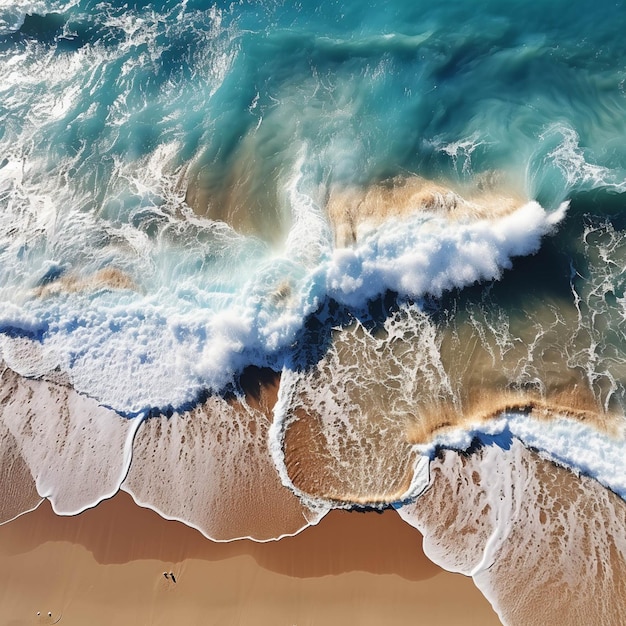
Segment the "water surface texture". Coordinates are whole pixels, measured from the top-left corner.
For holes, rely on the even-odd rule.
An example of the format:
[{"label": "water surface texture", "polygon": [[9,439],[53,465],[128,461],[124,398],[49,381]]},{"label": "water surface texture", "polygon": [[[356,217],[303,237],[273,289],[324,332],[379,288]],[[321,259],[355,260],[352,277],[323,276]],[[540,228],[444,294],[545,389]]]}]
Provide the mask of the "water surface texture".
[{"label": "water surface texture", "polygon": [[[426,534],[431,557],[450,569],[450,537],[439,537],[427,505],[451,488],[459,502],[440,516],[459,516],[484,555],[457,569],[475,578],[506,624],[529,624],[528,609],[514,610],[502,558],[495,577],[484,573],[493,563],[495,533],[482,519],[504,485],[532,484],[527,500],[489,520],[498,533],[525,533],[546,551],[584,516],[588,535],[571,545],[577,554],[600,542],[609,555],[606,579],[618,581],[626,550],[623,531],[609,547],[593,523],[621,525],[626,488],[624,414],[626,403],[626,45],[622,2],[403,1],[302,3],[173,1],[0,0],[0,353],[3,361],[0,454],[10,478],[1,518],[9,520],[49,497],[57,513],[74,514],[122,489],[168,518],[181,519],[215,540],[279,538],[317,522],[331,507],[392,507]],[[588,623],[590,611],[608,625],[626,601],[623,591],[586,608],[577,605],[565,623]],[[567,482],[572,511],[552,519],[546,512]],[[471,507],[481,507],[468,530]],[[539,509],[529,499],[545,494]],[[498,467],[490,492],[490,467]]]}]

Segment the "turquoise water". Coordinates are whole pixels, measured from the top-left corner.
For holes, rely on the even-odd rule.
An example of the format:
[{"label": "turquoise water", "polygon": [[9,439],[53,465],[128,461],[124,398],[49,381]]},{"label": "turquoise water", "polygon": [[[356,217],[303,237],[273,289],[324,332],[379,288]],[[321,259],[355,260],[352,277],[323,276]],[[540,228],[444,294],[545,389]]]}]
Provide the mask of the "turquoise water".
[{"label": "turquoise water", "polygon": [[[238,376],[250,364],[284,372],[280,409],[288,415],[299,392],[315,407],[322,395],[345,407],[360,402],[342,394],[324,376],[382,383],[397,426],[421,413],[414,405],[445,403],[461,415],[478,393],[531,392],[548,401],[581,392],[597,412],[623,416],[626,374],[625,219],[626,125],[624,11],[621,3],[408,2],[241,3],[49,1],[0,3],[0,346],[5,362],[21,375],[37,378],[54,372],[79,392],[126,417],[156,416],[190,408],[209,395],[238,389]],[[600,458],[577,462],[585,435],[571,428],[572,448],[553,440],[555,457],[622,491],[621,477],[611,483]],[[440,208],[401,205],[394,193],[414,181],[437,186]],[[487,212],[462,214],[465,194],[494,194]],[[368,189],[387,199],[368,217],[355,216]],[[272,432],[276,466],[283,462],[281,422]],[[336,232],[345,220],[355,239],[339,246]],[[550,435],[526,435],[550,454]]]},{"label": "turquoise water", "polygon": [[[498,277],[514,256],[535,252],[549,225],[529,225],[529,242],[485,242],[487,265],[465,273],[441,255],[441,269],[413,265],[390,275],[387,268],[420,246],[420,225],[386,236],[385,248],[376,240],[349,258],[335,253],[324,205],[330,188],[369,185],[400,176],[417,175],[449,185],[466,185],[493,176],[529,200],[536,200],[549,215],[570,200],[568,218],[548,247],[560,262],[541,269],[540,281],[523,271],[507,274],[506,293],[542,289],[528,282],[569,291],[570,277],[561,271],[575,261],[577,277],[591,271],[579,243],[586,227],[622,229],[621,195],[626,161],[622,8],[620,3],[444,3],[324,3],[313,6],[278,3],[131,2],[14,2],[0,9],[2,261],[3,327],[6,334],[32,336],[47,347],[78,388],[123,412],[191,403],[205,389],[222,389],[248,363],[281,368],[307,317],[322,309],[324,323],[342,323],[325,317],[329,297],[356,312],[389,289],[414,299]],[[111,266],[128,276],[136,291],[99,290],[33,300],[33,290],[68,277],[85,279]],[[142,393],[93,380],[99,367],[117,369],[129,348],[134,356],[127,372],[151,380],[176,377],[179,390],[171,396],[158,391]],[[620,261],[610,280],[617,323],[624,323],[623,280]],[[466,232],[434,248],[461,250]],[[279,306],[270,296],[288,285],[290,302]],[[209,218],[236,213],[235,230]],[[353,272],[365,279],[349,288],[341,276]],[[473,260],[462,255],[457,265],[472,266]],[[175,366],[165,354],[181,354]],[[621,331],[610,343],[623,343]]]},{"label": "turquoise water", "polygon": [[[519,528],[548,552],[572,529],[590,528],[573,561],[569,543],[562,549],[568,563],[594,563],[592,552],[625,562],[626,545],[621,534],[610,551],[600,529],[619,527],[626,492],[624,410],[626,403],[626,11],[621,2],[398,1],[259,2],[40,0],[0,0],[0,353],[4,365],[0,407],[0,461],[10,468],[7,520],[48,497],[57,511],[72,515],[123,489],[168,518],[180,519],[215,539],[275,539],[317,522],[333,506],[391,507],[426,534],[434,559],[449,569],[466,556],[462,542],[474,536],[480,559],[460,572],[475,576],[501,616],[507,614],[499,594],[506,577],[483,582],[504,545],[526,545],[507,539]],[[429,467],[456,489],[459,506],[442,486],[441,501],[460,528],[444,546],[418,496],[429,483]],[[586,477],[568,510],[537,453]],[[13,503],[25,476],[35,486]]]}]

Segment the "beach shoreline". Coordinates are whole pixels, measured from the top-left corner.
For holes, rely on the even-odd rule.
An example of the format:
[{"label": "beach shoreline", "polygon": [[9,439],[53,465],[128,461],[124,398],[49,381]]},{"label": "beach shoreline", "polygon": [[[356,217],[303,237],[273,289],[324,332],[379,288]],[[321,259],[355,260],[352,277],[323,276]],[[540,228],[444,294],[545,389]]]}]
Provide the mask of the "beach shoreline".
[{"label": "beach shoreline", "polygon": [[74,517],[55,516],[47,500],[36,510],[0,527],[0,552],[4,566],[0,572],[0,599],[4,623],[14,626],[37,623],[92,624],[338,624],[349,622],[364,624],[410,624],[418,619],[448,625],[499,624],[496,615],[469,578],[442,570],[423,555],[420,535],[390,510],[381,513],[331,512],[323,521],[295,536],[266,544],[243,540],[227,543],[213,543],[182,523],[165,520],[151,510],[138,507],[126,493],[122,493]]}]

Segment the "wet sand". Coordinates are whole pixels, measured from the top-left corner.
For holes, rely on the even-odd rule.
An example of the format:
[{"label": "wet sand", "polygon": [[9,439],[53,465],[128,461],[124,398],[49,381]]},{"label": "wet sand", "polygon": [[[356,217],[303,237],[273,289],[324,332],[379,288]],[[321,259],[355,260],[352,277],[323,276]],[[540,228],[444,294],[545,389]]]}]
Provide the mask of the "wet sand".
[{"label": "wet sand", "polygon": [[578,475],[543,458],[514,439],[507,448],[494,445],[480,447],[470,454],[443,450],[431,464],[431,486],[419,499],[401,509],[402,518],[426,535],[426,551],[435,562],[453,571],[471,574],[477,585],[493,603],[505,623],[510,626],[623,626],[626,613],[626,504],[621,498],[588,476]]},{"label": "wet sand", "polygon": [[[2,623],[11,626],[42,623],[82,624],[271,624],[408,624],[423,623],[462,626],[500,624],[495,614],[469,578],[443,571],[422,554],[421,535],[389,510],[382,514],[333,511],[317,525],[297,536],[264,544],[242,541],[218,544],[206,540],[200,533],[180,523],[165,520],[152,511],[136,506],[128,495],[123,493],[75,517],[57,517],[46,500],[38,509],[0,527],[0,600]],[[163,576],[172,571],[177,582]]]}]

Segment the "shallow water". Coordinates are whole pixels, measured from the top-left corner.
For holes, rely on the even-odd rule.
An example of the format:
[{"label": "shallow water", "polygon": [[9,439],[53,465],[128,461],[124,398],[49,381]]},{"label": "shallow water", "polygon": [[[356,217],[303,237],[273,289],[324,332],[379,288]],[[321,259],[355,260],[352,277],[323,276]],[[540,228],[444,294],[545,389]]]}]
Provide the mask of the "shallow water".
[{"label": "shallow water", "polygon": [[485,446],[469,456],[446,451],[431,464],[432,486],[416,503],[397,510],[404,519],[425,534],[424,549],[428,557],[448,570],[469,574],[494,607],[504,624],[621,624],[625,608],[624,569],[626,565],[626,508],[622,500],[590,478],[574,476],[571,472],[544,459],[514,441],[508,449],[492,445]]},{"label": "shallow water", "polygon": [[0,351],[4,364],[1,457],[15,485],[1,511],[5,521],[49,497],[58,513],[76,513],[123,488],[164,515],[184,520],[217,540],[248,536],[263,540],[296,532],[334,507],[415,505],[441,449],[466,450],[485,440],[503,449],[518,441],[584,476],[624,498],[626,482],[623,460],[626,381],[625,213],[626,127],[624,9],[620,3],[552,2],[547,6],[516,3],[325,3],[307,6],[270,2],[215,3],[170,1],[0,0]]}]

